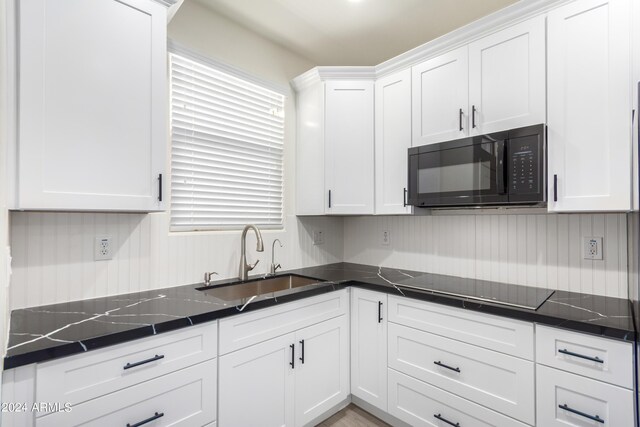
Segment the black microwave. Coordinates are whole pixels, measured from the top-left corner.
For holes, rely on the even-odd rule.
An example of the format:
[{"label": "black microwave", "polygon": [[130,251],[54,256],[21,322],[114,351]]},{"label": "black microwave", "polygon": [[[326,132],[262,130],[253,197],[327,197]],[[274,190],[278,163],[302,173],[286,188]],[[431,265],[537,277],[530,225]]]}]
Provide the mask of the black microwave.
[{"label": "black microwave", "polygon": [[533,205],[544,206],[546,202],[546,127],[541,124],[521,128],[410,148],[408,152],[408,204],[418,207],[445,207],[517,205]]}]

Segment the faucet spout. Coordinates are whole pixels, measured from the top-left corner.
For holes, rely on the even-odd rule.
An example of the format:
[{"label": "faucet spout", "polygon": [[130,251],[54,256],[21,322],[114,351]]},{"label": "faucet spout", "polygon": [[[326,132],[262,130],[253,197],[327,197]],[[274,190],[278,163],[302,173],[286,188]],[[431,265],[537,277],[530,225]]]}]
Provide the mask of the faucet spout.
[{"label": "faucet spout", "polygon": [[264,246],[262,236],[260,230],[254,225],[249,224],[245,226],[242,232],[241,239],[241,253],[239,269],[239,280],[248,280],[248,272],[255,268],[259,260],[252,265],[247,264],[246,257],[246,236],[249,229],[253,230],[256,236],[257,240],[257,245],[256,249],[259,253],[264,251]]}]

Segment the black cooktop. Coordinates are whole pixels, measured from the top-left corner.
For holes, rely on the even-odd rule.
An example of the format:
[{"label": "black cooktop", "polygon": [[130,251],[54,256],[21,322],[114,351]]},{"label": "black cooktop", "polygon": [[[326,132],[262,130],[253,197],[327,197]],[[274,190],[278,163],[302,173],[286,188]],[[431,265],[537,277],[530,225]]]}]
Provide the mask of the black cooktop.
[{"label": "black cooktop", "polygon": [[460,298],[510,306],[523,309],[536,310],[553,294],[554,290],[524,286],[459,277],[433,274],[425,274],[397,282],[398,287],[431,292]]}]

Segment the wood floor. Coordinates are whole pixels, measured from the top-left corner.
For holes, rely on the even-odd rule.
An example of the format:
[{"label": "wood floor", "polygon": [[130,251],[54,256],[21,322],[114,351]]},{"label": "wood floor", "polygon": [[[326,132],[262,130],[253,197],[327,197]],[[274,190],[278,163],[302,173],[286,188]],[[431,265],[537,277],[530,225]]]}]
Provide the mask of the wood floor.
[{"label": "wood floor", "polygon": [[373,426],[386,427],[390,425],[382,421],[358,407],[352,404],[350,404],[339,412],[318,425],[317,427],[368,427]]}]

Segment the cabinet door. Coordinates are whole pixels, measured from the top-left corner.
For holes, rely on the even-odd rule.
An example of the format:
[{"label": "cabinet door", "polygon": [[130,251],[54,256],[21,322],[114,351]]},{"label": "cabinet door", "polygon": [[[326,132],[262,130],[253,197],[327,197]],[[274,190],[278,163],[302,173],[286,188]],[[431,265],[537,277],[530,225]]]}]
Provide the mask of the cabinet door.
[{"label": "cabinet door", "polygon": [[[347,398],[349,394],[349,321],[348,316],[345,315],[296,331],[296,347],[297,355],[295,369],[295,420],[296,426],[306,425],[310,422]],[[245,425],[263,425],[261,424],[241,424]]]},{"label": "cabinet door", "polygon": [[296,337],[294,332],[220,357],[219,362],[219,424],[223,426],[255,426],[274,427],[294,425],[294,369],[291,364],[296,362],[293,347]]},{"label": "cabinet door", "polygon": [[469,45],[469,97],[471,129],[471,134],[481,134],[541,123],[545,122],[545,16],[539,16],[478,40]]},{"label": "cabinet door", "polygon": [[631,113],[630,34],[631,9],[629,0],[586,0],[570,3],[548,13],[548,111],[549,211],[623,211],[631,208]]},{"label": "cabinet door", "polygon": [[387,410],[387,295],[382,293],[374,292],[356,288],[352,288],[351,313],[351,393],[356,396],[386,412]]},{"label": "cabinet door", "polygon": [[376,214],[411,214],[411,206],[406,206],[408,150],[411,146],[411,70],[407,69],[376,81],[375,88],[375,192]]},{"label": "cabinet door", "polygon": [[166,53],[166,8],[151,0],[100,0],[87,2],[82,0],[33,0],[20,3],[19,26],[20,69],[19,88],[19,144],[17,209],[152,211],[163,208],[159,200],[159,176],[164,170],[167,128]]},{"label": "cabinet door", "polygon": [[326,83],[325,104],[325,181],[326,213],[335,214],[373,214],[374,208],[374,129],[373,125],[374,115],[374,86],[372,81],[330,81]]},{"label": "cabinet door", "polygon": [[424,62],[412,68],[412,145],[417,146],[459,138],[468,135],[468,58],[467,45]]}]

